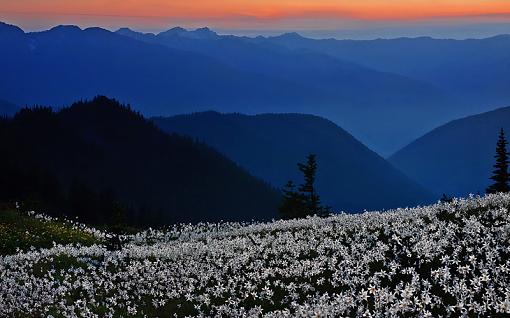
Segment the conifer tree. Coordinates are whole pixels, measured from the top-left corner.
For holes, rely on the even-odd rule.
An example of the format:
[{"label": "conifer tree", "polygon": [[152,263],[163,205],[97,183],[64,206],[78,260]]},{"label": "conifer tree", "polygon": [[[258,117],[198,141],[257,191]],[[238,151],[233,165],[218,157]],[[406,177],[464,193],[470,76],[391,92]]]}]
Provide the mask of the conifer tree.
[{"label": "conifer tree", "polygon": [[304,179],[304,183],[299,187],[299,191],[305,196],[306,200],[306,204],[307,214],[312,215],[316,214],[320,214],[320,198],[315,189],[315,182],[316,178],[317,166],[316,155],[312,154],[307,156],[307,160],[306,164],[300,163],[298,165],[299,170],[303,173]]},{"label": "conifer tree", "polygon": [[494,166],[493,175],[490,179],[492,179],[495,183],[487,188],[486,192],[490,193],[509,192],[510,190],[509,183],[508,185],[509,179],[508,166],[509,162],[508,157],[508,153],[506,147],[508,143],[506,140],[504,131],[505,130],[501,129],[496,149],[496,154],[494,157],[496,158],[496,162]]},{"label": "conifer tree", "polygon": [[311,215],[328,216],[331,212],[331,208],[321,206],[320,201],[320,196],[318,195],[314,185],[316,180],[317,164],[316,157],[314,154],[310,154],[307,158],[306,163],[298,163],[299,170],[303,173],[304,181],[299,187],[297,192],[295,189],[296,185],[290,180],[283,189],[283,201],[279,209],[282,218],[301,218]]}]

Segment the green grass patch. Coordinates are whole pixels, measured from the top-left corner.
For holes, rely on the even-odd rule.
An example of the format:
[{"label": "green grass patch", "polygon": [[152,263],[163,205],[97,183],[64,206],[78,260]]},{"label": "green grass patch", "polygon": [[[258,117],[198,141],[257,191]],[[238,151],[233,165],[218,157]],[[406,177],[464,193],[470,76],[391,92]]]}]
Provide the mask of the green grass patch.
[{"label": "green grass patch", "polygon": [[32,247],[37,248],[48,248],[52,247],[54,243],[59,244],[79,244],[87,246],[101,243],[101,241],[93,235],[87,232],[75,228],[69,223],[62,221],[48,221],[36,218],[27,214],[19,212],[15,210],[0,210],[0,255],[6,255],[15,254],[17,249],[24,250],[28,250]]}]

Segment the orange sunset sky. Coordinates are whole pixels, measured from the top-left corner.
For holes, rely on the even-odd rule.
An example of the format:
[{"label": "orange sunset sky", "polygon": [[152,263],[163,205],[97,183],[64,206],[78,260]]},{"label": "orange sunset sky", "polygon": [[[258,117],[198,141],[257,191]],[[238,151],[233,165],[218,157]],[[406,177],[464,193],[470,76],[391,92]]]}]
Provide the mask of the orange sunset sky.
[{"label": "orange sunset sky", "polygon": [[107,27],[113,27],[124,25],[146,29],[158,29],[174,24],[192,27],[208,25],[212,27],[227,29],[321,29],[350,27],[360,27],[388,23],[400,23],[405,24],[437,20],[444,24],[450,21],[458,21],[484,23],[490,22],[505,23],[510,22],[510,0],[330,0],[178,0],[0,0],[0,20],[32,28],[41,28],[61,23],[74,23],[87,26],[96,24]]}]

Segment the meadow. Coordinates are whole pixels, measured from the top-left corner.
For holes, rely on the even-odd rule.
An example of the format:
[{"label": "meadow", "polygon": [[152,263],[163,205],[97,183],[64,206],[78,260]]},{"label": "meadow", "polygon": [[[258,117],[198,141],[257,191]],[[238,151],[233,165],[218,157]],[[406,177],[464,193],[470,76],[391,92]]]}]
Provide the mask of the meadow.
[{"label": "meadow", "polygon": [[[151,229],[134,234],[118,236],[119,246],[108,244],[113,235],[74,223],[67,223],[33,213],[22,216],[42,229],[31,248],[25,243],[16,249],[4,243],[0,260],[0,316],[5,317],[377,317],[502,317],[510,314],[510,194],[465,198],[423,207],[356,214],[339,214],[325,218],[315,217],[293,220],[279,220],[267,223],[222,223],[182,224],[159,230]],[[13,220],[3,217],[0,226],[1,237],[12,237]],[[59,235],[49,236],[57,227]]]}]

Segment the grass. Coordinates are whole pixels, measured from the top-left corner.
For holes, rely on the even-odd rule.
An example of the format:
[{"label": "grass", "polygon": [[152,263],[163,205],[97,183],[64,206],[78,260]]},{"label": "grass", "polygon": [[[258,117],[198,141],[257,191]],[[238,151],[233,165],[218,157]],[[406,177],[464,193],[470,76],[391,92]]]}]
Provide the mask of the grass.
[{"label": "grass", "polygon": [[31,248],[49,248],[55,244],[79,244],[87,246],[101,243],[99,239],[92,234],[81,230],[64,221],[59,221],[39,219],[24,213],[10,209],[5,210],[0,210],[0,255],[8,255],[15,254],[18,249],[25,251]]}]

